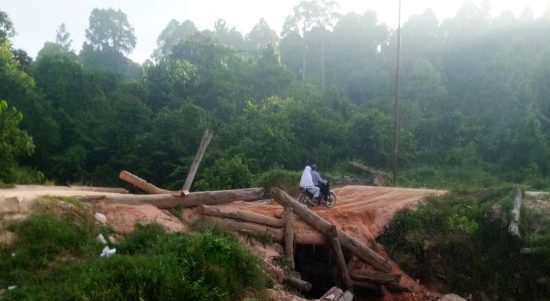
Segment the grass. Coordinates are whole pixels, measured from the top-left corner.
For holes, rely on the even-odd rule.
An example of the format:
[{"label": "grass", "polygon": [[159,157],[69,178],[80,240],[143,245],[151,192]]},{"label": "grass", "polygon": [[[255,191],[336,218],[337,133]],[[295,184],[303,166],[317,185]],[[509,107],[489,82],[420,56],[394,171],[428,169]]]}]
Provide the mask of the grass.
[{"label": "grass", "polygon": [[11,224],[9,228],[17,234],[18,240],[11,246],[0,246],[0,288],[16,285],[15,289],[5,291],[0,296],[1,300],[241,300],[246,297],[264,300],[268,278],[262,262],[241,246],[233,235],[211,226],[203,229],[203,233],[168,233],[160,226],[155,224],[138,227],[116,246],[118,253],[107,258],[98,257],[103,247],[95,238],[102,230],[93,223],[83,223],[78,214],[61,214],[46,208],[21,222]]},{"label": "grass", "polygon": [[[523,207],[522,212],[522,229],[523,242],[508,235],[509,214],[512,204],[514,190],[512,186],[502,186],[491,189],[455,190],[444,196],[431,198],[416,210],[404,210],[396,214],[379,240],[387,247],[391,256],[407,273],[425,283],[465,296],[472,294],[475,300],[549,300],[550,292],[550,254],[541,254],[533,256],[524,256],[519,254],[519,249],[532,240],[530,230],[538,223],[550,221],[548,217],[540,217],[544,220],[524,218],[533,213]],[[550,240],[543,242],[537,239],[538,246],[550,247]]]}]

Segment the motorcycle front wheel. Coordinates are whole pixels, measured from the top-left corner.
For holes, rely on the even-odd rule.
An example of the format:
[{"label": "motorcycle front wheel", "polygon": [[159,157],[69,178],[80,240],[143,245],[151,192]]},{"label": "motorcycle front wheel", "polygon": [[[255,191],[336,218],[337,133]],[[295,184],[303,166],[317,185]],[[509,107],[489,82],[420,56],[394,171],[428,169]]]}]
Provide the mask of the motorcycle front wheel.
[{"label": "motorcycle front wheel", "polygon": [[328,197],[327,197],[325,205],[327,206],[325,207],[331,208],[335,205],[336,201],[336,197],[334,193],[332,192],[331,191]]}]

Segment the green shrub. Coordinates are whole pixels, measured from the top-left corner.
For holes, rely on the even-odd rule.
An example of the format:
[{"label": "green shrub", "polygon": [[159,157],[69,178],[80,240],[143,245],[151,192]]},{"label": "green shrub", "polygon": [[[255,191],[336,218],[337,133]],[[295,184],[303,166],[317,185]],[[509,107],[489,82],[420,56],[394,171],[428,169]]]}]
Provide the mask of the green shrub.
[{"label": "green shrub", "polygon": [[[497,300],[544,300],[550,295],[550,284],[544,281],[550,276],[550,265],[546,253],[535,256],[523,256],[518,253],[524,243],[508,235],[508,228],[509,215],[515,190],[510,185],[488,189],[454,190],[443,196],[429,198],[426,203],[413,210],[407,209],[397,213],[380,238],[394,260],[408,273],[422,282],[437,282],[449,291],[465,295],[472,294],[476,299]],[[540,224],[541,220],[529,218],[522,221],[522,231],[525,241],[529,241],[533,222]],[[533,246],[550,248],[550,241],[539,239],[532,243]],[[500,207],[500,217],[494,218],[494,207]],[[523,207],[522,215],[532,217],[532,213]]]},{"label": "green shrub", "polygon": [[[214,227],[205,228],[203,233],[167,233],[158,224],[139,226],[117,246],[117,253],[107,258],[98,258],[102,246],[95,243],[95,231],[80,232],[71,222],[51,215],[39,214],[13,227],[20,239],[16,245],[2,248],[0,252],[0,287],[17,285],[16,289],[6,291],[0,299],[5,300],[228,300],[238,300],[247,296],[262,297],[267,280],[261,260],[244,250],[234,236]],[[94,245],[93,252],[89,252],[87,245]],[[28,260],[40,262],[29,265]]]},{"label": "green shrub", "polygon": [[286,170],[279,168],[273,168],[269,170],[256,176],[253,182],[253,186],[264,187],[266,194],[269,194],[272,187],[278,186],[283,188],[285,191],[289,191],[296,190],[299,184],[301,173],[300,171],[292,171]]}]

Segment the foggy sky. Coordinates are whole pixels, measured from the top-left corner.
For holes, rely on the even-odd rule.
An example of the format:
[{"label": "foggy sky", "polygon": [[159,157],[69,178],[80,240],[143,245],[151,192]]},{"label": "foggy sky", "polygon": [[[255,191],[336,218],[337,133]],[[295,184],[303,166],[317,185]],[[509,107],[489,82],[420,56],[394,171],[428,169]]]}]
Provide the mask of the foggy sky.
[{"label": "foggy sky", "polygon": [[[15,47],[26,51],[34,58],[46,41],[55,41],[56,30],[60,24],[64,23],[73,40],[72,47],[78,54],[85,39],[84,31],[88,26],[88,18],[93,8],[107,8],[120,9],[127,14],[130,24],[134,27],[137,40],[136,49],[128,56],[139,64],[149,58],[156,46],[156,39],[172,18],[181,22],[187,19],[192,20],[199,30],[212,29],[215,21],[219,18],[225,19],[229,27],[235,27],[245,36],[262,16],[279,35],[286,16],[291,15],[293,7],[302,0],[279,0],[275,1],[253,0],[158,0],[151,1],[137,0],[3,0],[0,3],[0,10],[5,11],[14,24],[17,34],[12,40]],[[394,29],[397,25],[397,12],[398,0],[337,0],[339,7],[338,11],[342,13],[353,11],[361,13],[370,10],[377,11],[379,20]],[[465,0],[402,0],[403,22],[409,15],[420,14],[429,6],[433,9],[440,21],[454,16],[458,8],[463,4]],[[492,15],[498,15],[506,10],[511,10],[517,17],[526,6],[530,6],[536,18],[546,11],[548,0],[491,0]],[[484,0],[474,0],[476,4]]]}]

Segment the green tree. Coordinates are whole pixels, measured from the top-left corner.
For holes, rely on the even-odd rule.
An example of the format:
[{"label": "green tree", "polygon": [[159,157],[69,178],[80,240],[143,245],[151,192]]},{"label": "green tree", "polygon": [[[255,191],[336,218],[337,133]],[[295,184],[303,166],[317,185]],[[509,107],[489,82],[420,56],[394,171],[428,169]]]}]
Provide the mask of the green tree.
[{"label": "green tree", "polygon": [[157,39],[157,48],[155,51],[154,56],[157,61],[167,57],[171,54],[171,50],[173,46],[180,42],[185,40],[197,32],[198,30],[192,21],[188,20],[185,21],[180,24],[176,19],[172,19],[168,24],[163,30]]},{"label": "green tree", "polygon": [[12,182],[15,180],[13,175],[14,169],[17,165],[17,160],[20,156],[31,155],[35,148],[32,139],[25,130],[20,129],[19,127],[23,117],[22,113],[18,112],[14,107],[9,107],[7,102],[4,100],[0,100],[0,178],[0,182]]},{"label": "green tree", "polygon": [[133,28],[128,21],[126,14],[120,10],[115,10],[111,8],[107,9],[100,9],[97,8],[93,9],[89,18],[89,28],[84,32],[89,45],[95,50],[110,50],[115,52],[128,54],[132,52],[136,44],[136,39]]},{"label": "green tree", "polygon": [[12,22],[6,12],[0,11],[0,44],[1,44],[10,40],[9,39],[15,36],[16,32]]},{"label": "green tree", "polygon": [[272,30],[264,18],[261,18],[258,22],[246,36],[246,42],[250,50],[258,54],[263,49],[264,49],[270,45],[274,45],[279,39],[275,31]]},{"label": "green tree", "polygon": [[[293,15],[287,17],[283,26],[283,30],[282,35],[285,37],[292,32],[297,34],[303,38],[305,37],[306,33],[310,31],[314,28],[318,28],[324,31],[331,27],[334,19],[334,10],[336,7],[336,2],[328,0],[304,0],[294,7],[293,11]],[[305,81],[306,75],[306,60],[307,46],[306,42],[302,39],[302,81]],[[322,49],[321,60],[323,65],[321,69],[324,73],[324,62],[325,58],[324,53],[324,39],[322,39],[321,47]],[[324,74],[323,76],[322,84],[324,89]]]},{"label": "green tree", "polygon": [[65,23],[63,23],[59,25],[59,26],[56,33],[56,44],[60,45],[62,49],[66,52],[71,52],[71,45],[73,40],[71,39],[70,34],[66,29]]}]

